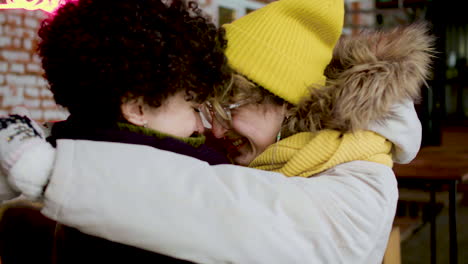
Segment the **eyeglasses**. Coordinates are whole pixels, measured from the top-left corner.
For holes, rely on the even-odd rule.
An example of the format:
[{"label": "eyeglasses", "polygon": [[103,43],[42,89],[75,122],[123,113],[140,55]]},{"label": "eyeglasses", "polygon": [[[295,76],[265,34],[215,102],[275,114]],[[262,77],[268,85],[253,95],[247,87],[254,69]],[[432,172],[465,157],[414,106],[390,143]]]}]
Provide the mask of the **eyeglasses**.
[{"label": "eyeglasses", "polygon": [[231,111],[234,109],[238,108],[241,106],[248,104],[248,102],[243,101],[225,106],[222,107],[223,113],[225,117],[222,116],[222,114],[215,110],[213,106],[210,102],[206,101],[200,108],[200,111],[205,119],[212,125],[214,120],[215,119],[222,127],[226,129],[230,129],[232,126],[232,115]]}]

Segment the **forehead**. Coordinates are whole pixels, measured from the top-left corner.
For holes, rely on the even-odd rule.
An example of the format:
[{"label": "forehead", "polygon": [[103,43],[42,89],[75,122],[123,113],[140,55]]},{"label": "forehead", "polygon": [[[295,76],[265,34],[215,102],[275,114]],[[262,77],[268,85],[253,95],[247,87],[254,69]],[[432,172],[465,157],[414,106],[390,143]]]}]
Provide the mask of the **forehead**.
[{"label": "forehead", "polygon": [[216,96],[215,95],[215,100],[222,105],[229,108],[233,109],[245,104],[252,103],[257,103],[261,102],[263,98],[261,88],[254,83],[250,81],[243,76],[236,74],[238,75],[234,75],[232,81],[229,86],[228,86]]}]

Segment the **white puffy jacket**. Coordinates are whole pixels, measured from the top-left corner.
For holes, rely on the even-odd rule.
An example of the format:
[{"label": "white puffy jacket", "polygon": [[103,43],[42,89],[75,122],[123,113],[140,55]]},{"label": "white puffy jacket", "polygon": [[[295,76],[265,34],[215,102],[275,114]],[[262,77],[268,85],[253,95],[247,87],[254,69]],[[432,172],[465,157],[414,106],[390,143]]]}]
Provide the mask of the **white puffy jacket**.
[{"label": "white puffy jacket", "polygon": [[[355,161],[339,165],[311,178],[296,177],[288,178],[280,174],[231,165],[210,166],[206,163],[193,158],[145,146],[81,140],[59,140],[55,155],[55,164],[33,164],[34,157],[26,155],[15,165],[23,168],[22,175],[31,175],[31,182],[46,184],[45,180],[33,179],[34,171],[41,170],[53,172],[46,187],[43,214],[67,225],[78,228],[82,232],[198,263],[289,263],[381,263],[394,217],[398,196],[397,182],[394,173],[389,167],[371,162]],[[411,161],[419,150],[421,139],[421,126],[411,101],[395,107],[396,116],[382,123],[371,126],[371,130],[383,135],[395,144],[393,156],[395,162],[404,163]]]}]

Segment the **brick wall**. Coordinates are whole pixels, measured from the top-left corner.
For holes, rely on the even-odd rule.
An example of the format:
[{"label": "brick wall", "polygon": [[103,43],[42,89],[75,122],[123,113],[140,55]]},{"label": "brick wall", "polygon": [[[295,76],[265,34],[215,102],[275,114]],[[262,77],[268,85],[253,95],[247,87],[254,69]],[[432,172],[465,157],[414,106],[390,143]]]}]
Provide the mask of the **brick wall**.
[{"label": "brick wall", "polygon": [[4,10],[0,10],[0,115],[5,115],[14,112],[21,112],[28,111],[32,119],[40,122],[65,119],[68,114],[65,110],[57,106],[44,78],[40,60],[36,53],[37,31],[41,20],[46,17],[46,13],[39,10],[33,11],[29,11],[21,9],[8,9]]}]

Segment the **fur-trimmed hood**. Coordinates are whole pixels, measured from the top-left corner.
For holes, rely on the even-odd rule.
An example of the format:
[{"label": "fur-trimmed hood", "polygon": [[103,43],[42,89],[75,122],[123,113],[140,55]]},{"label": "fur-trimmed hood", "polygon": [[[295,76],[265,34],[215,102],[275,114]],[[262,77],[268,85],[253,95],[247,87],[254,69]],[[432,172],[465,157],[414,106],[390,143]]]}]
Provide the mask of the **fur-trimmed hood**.
[{"label": "fur-trimmed hood", "polygon": [[391,106],[406,99],[416,100],[419,98],[421,89],[425,84],[430,75],[430,66],[434,53],[434,37],[430,35],[427,24],[420,23],[396,28],[390,31],[364,32],[356,36],[343,36],[336,45],[332,60],[325,72],[328,79],[326,87],[312,88],[310,97],[291,110],[292,114],[288,130],[296,132],[303,131],[314,131],[327,128],[343,131],[353,131],[361,129],[366,129],[370,122],[382,120],[391,115]]}]

